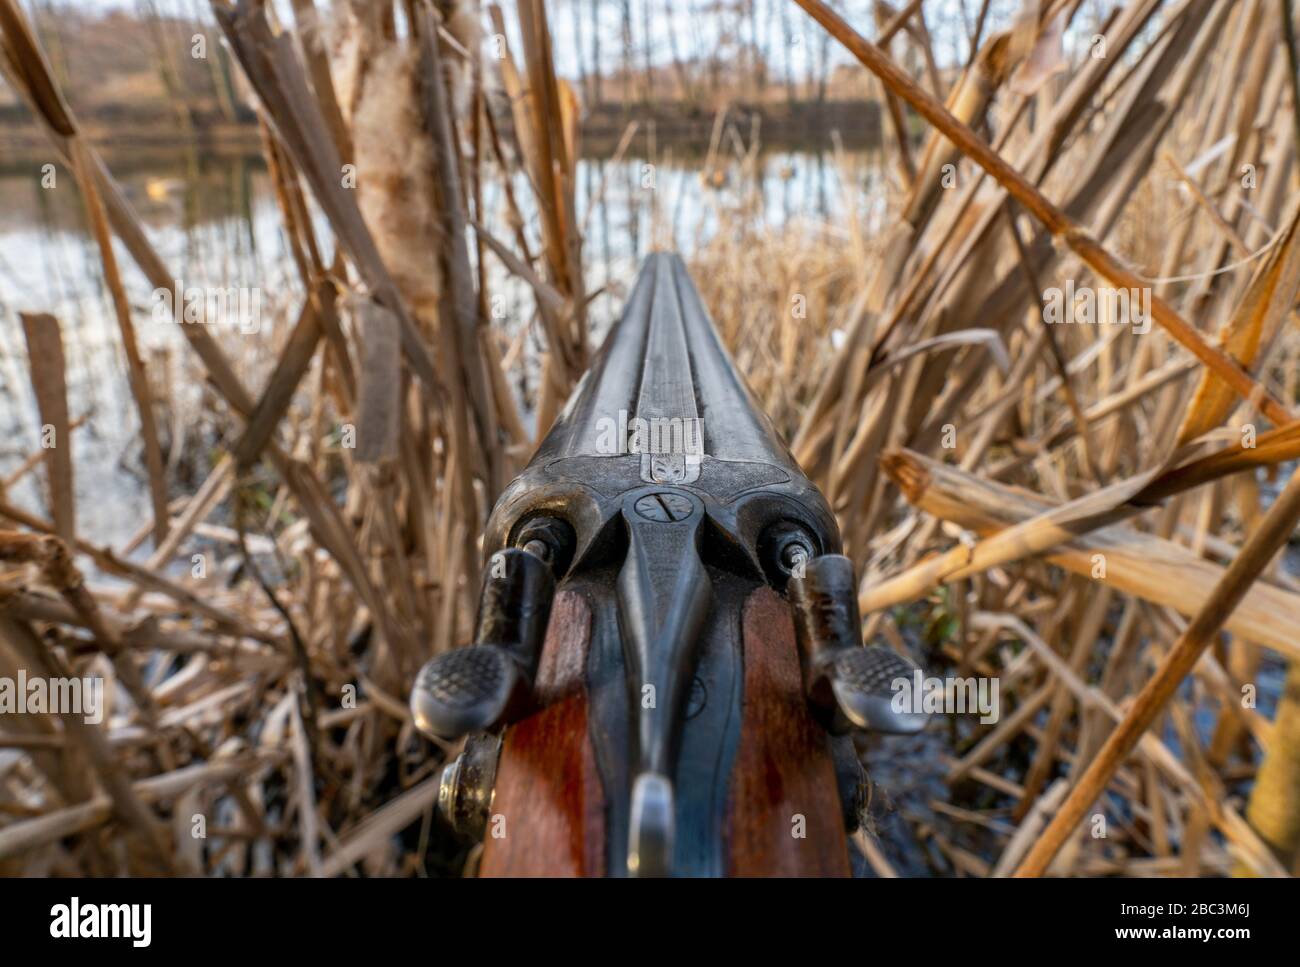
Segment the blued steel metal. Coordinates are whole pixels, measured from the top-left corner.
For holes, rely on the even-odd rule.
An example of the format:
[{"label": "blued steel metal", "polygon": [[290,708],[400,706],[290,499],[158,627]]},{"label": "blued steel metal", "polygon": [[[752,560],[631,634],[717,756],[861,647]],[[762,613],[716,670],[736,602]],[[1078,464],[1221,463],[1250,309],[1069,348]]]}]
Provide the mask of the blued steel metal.
[{"label": "blued steel metal", "polygon": [[441,772],[437,805],[438,815],[457,836],[473,841],[483,837],[489,818],[496,771],[501,749],[501,736],[478,731],[468,737],[464,750]]},{"label": "blued steel metal", "polygon": [[854,727],[889,733],[913,733],[924,727],[928,717],[909,708],[896,708],[894,683],[899,679],[910,683],[917,666],[884,646],[862,647],[861,628],[853,566],[849,559],[841,555],[825,555],[804,563],[802,572],[789,581],[789,593],[809,701],[825,728],[835,733],[843,733]]},{"label": "blued steel metal", "polygon": [[[451,739],[516,718],[527,710],[555,590],[555,580],[550,565],[538,554],[520,548],[506,548],[493,553],[484,572],[473,645],[439,655],[422,668],[411,696],[411,708],[417,726],[430,735]],[[531,542],[544,547],[546,543],[538,537]]]},{"label": "blued steel metal", "polygon": [[526,470],[502,493],[485,532],[485,552],[513,545],[538,514],[564,519],[574,530],[575,555],[565,585],[582,590],[593,604],[593,636],[588,672],[592,738],[610,806],[610,870],[640,874],[715,874],[723,871],[722,820],[740,716],[742,669],[738,604],[761,582],[784,583],[763,549],[785,547],[796,533],[810,555],[839,551],[839,535],[830,509],[761,413],[723,347],[679,258],[659,253],[648,258],[619,323]]},{"label": "blued steel metal", "polygon": [[[701,437],[698,475],[670,484],[702,499],[711,527],[706,539],[722,540],[738,566],[762,580],[764,574],[757,547],[764,528],[786,520],[801,525],[816,543],[815,554],[839,552],[839,533],[828,504],[804,474],[753,399],[718,337],[679,257],[661,252],[648,257],[619,322],[613,327],[603,347],[527,468],[501,495],[485,529],[485,553],[514,544],[512,537],[533,515],[551,514],[567,521],[575,530],[575,569],[617,537],[610,533],[611,524],[622,520],[623,498],[631,491],[651,486],[642,475],[643,453],[632,450],[634,419],[670,421],[697,419]],[[674,388],[646,396],[654,412],[644,416],[637,411],[644,388],[662,384]]]},{"label": "blued steel metal", "polygon": [[[496,728],[517,713],[518,691],[531,684],[553,588],[541,576],[553,572],[563,588],[585,596],[593,616],[586,674],[591,743],[607,802],[608,869],[616,875],[717,875],[725,871],[724,829],[729,780],[739,740],[744,674],[740,617],[744,600],[765,582],[793,596],[814,704],[839,716],[833,724],[891,724],[880,710],[880,675],[898,670],[891,653],[861,648],[854,587],[833,515],[756,405],[722,345],[679,258],[661,253],[648,257],[620,321],[525,471],[502,492],[483,536],[489,565],[475,646],[435,658],[422,673],[411,703],[421,728]],[[514,576],[491,591],[492,565],[504,556]]]},{"label": "blued steel metal", "polygon": [[667,425],[669,447],[651,447],[641,453],[641,479],[647,483],[686,484],[698,481],[703,444],[683,312],[674,272],[662,272],[655,275],[653,298],[635,414],[652,432],[656,421],[661,427]]}]

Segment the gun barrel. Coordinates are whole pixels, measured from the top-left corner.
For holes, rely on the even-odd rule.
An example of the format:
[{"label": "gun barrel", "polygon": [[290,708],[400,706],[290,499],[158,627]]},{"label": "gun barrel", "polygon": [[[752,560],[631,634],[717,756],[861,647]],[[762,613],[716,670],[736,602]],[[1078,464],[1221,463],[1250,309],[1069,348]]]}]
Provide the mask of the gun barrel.
[{"label": "gun barrel", "polygon": [[485,533],[485,553],[510,545],[514,530],[531,515],[560,508],[577,528],[579,558],[632,489],[654,484],[687,486],[707,502],[710,516],[738,538],[742,555],[753,551],[754,529],[781,515],[798,522],[812,536],[818,553],[839,551],[839,534],[832,512],[817,488],[808,480],[759,406],[723,345],[679,256],[669,253],[649,255],[622,314],[590,368],[523,473],[500,496]]},{"label": "gun barrel", "polygon": [[702,451],[714,459],[775,464],[800,473],[789,452],[756,402],[723,345],[679,256],[667,252],[649,255],[618,324],[612,329],[603,348],[538,451],[536,459],[552,459],[559,456],[608,455],[608,440],[602,437],[603,419],[624,412],[644,419],[699,419],[703,430]]},{"label": "gun barrel", "polygon": [[[569,871],[633,875],[714,875],[746,869],[732,846],[758,830],[786,860],[777,872],[809,872],[807,860],[788,852],[790,814],[817,815],[831,846],[817,855],[818,872],[841,872],[845,843],[826,737],[810,720],[788,606],[779,595],[803,561],[839,550],[839,534],[830,509],[761,412],[723,345],[680,258],[658,253],[647,259],[619,321],[530,463],[499,497],[484,534],[484,551],[490,556],[536,546],[547,561],[561,561],[549,635],[540,649],[484,640],[474,655],[437,664],[427,676],[436,693],[420,707],[427,723],[469,721],[456,702],[472,704],[479,721],[503,723],[519,709],[518,692],[530,688],[542,709],[505,730],[493,809],[509,804],[522,811],[506,845],[487,840],[483,872],[558,872],[519,864],[524,854],[554,856],[555,817],[533,824],[531,809],[565,813],[600,847]],[[798,735],[798,763],[784,762],[789,782],[767,783],[774,752],[792,728]],[[546,552],[546,535],[564,534],[564,554]],[[754,721],[755,708],[779,709],[779,723]],[[587,800],[573,818],[574,773]]]}]

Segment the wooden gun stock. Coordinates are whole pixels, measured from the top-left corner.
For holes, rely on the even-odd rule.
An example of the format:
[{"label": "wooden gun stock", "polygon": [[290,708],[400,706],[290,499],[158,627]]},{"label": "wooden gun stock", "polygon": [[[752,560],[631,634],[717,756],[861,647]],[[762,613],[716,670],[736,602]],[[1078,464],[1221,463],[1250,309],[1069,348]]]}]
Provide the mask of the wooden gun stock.
[{"label": "wooden gun stock", "polygon": [[[804,695],[789,606],[770,588],[760,587],[745,599],[742,617],[744,668],[741,737],[728,785],[724,838],[729,876],[849,876],[848,846],[827,735],[811,718]],[[542,710],[506,729],[491,811],[501,836],[493,836],[491,821],[480,866],[480,876],[604,876],[609,870],[604,795],[589,731],[588,700],[584,678],[591,633],[591,610],[580,593],[562,590],[556,597],[537,681]]]},{"label": "wooden gun stock", "polygon": [[605,799],[589,732],[589,705],[584,673],[591,637],[591,609],[580,593],[560,590],[553,605],[536,686],[542,710],[506,729],[480,867],[480,876],[603,876],[606,872]]}]

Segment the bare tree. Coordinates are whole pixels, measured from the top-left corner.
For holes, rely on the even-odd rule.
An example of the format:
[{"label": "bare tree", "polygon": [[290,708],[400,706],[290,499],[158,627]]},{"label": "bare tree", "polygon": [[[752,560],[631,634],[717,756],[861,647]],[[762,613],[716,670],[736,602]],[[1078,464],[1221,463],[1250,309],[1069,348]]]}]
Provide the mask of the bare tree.
[{"label": "bare tree", "polygon": [[793,35],[788,10],[788,5],[783,3],[780,7],[780,17],[782,33],[783,55],[783,70],[788,102],[794,103],[795,98],[795,89],[792,60]]},{"label": "bare tree", "polygon": [[622,0],[621,6],[622,18],[622,55],[620,69],[623,76],[623,100],[625,104],[631,100],[632,61],[633,55],[632,28],[632,16],[630,0]]},{"label": "bare tree", "polygon": [[653,82],[652,49],[652,25],[649,0],[641,0],[643,31],[643,60],[644,82],[643,100],[648,103],[650,99]]},{"label": "bare tree", "polygon": [[674,0],[666,0],[667,30],[671,57],[680,88],[680,96],[688,103],[693,104],[695,100],[694,91],[688,67],[682,58],[677,34],[676,9]]},{"label": "bare tree", "polygon": [[602,79],[604,71],[600,41],[601,37],[600,10],[601,0],[588,0],[588,7],[590,14],[590,30],[592,38],[592,53],[593,105],[598,105],[603,102],[602,87]]},{"label": "bare tree", "polygon": [[[583,39],[581,11],[581,4],[584,0],[571,0],[570,8],[575,47],[579,89],[585,98],[589,98],[588,83],[588,73],[585,63],[585,55]],[[599,69],[597,65],[596,69],[597,73]]]}]

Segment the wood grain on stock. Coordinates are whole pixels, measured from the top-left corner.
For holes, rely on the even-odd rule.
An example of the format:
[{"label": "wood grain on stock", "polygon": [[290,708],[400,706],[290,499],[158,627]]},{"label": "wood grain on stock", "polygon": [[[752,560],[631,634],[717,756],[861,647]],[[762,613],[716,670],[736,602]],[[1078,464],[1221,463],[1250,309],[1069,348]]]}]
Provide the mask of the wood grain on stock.
[{"label": "wood grain on stock", "polygon": [[[786,603],[771,589],[761,588],[747,599],[742,616],[745,662],[743,725],[728,794],[727,842],[728,874],[744,876],[849,876],[847,844],[827,738],[806,711],[791,617]],[[588,699],[583,680],[590,640],[591,612],[583,597],[564,591],[556,597],[537,679],[544,709],[506,731],[491,813],[505,817],[506,837],[493,840],[490,825],[480,868],[480,876],[601,876],[606,872],[605,800],[588,731]],[[805,817],[806,838],[792,836],[793,816]]]},{"label": "wood grain on stock", "polygon": [[[733,770],[729,800],[729,874],[741,876],[849,876],[847,843],[833,765],[826,735],[810,717],[803,694],[797,648],[788,604],[769,588],[763,587],[751,594],[745,603],[742,620],[745,666],[742,735]],[[804,816],[806,838],[792,836],[796,814]]]},{"label": "wood grain on stock", "polygon": [[555,598],[536,683],[544,709],[509,728],[505,735],[491,812],[504,818],[506,836],[494,840],[490,822],[480,866],[480,876],[602,876],[605,871],[604,797],[588,731],[588,699],[583,678],[590,643],[591,611],[582,595],[563,590]]}]

